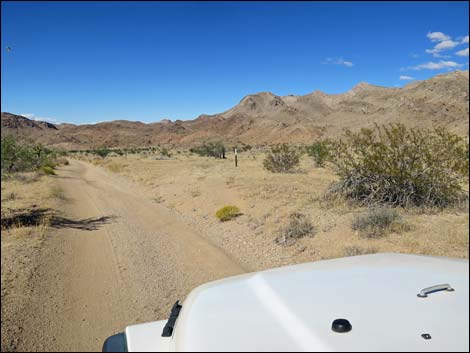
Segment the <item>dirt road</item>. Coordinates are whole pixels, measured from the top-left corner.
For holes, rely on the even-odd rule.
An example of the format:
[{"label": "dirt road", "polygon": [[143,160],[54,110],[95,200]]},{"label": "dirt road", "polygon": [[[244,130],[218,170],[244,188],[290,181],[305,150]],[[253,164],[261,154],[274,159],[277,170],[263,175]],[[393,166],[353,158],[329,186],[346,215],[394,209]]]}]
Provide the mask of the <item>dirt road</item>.
[{"label": "dirt road", "polygon": [[58,224],[44,251],[45,259],[33,288],[33,300],[23,330],[25,336],[19,348],[31,350],[101,350],[103,341],[107,336],[123,330],[126,325],[166,318],[173,303],[178,299],[183,299],[194,287],[205,282],[245,272],[243,268],[221,250],[205,240],[188,224],[171,211],[154,202],[146,189],[85,162],[71,161],[70,166],[62,167],[58,172],[57,179],[67,198],[63,212],[69,221]]}]

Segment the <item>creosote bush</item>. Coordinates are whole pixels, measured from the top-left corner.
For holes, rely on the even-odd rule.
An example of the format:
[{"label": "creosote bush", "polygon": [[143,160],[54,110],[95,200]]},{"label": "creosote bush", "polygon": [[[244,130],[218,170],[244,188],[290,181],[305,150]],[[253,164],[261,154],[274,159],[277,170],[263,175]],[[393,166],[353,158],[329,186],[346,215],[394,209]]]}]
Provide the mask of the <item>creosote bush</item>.
[{"label": "creosote bush", "polygon": [[332,143],[327,140],[323,141],[320,141],[316,142],[311,145],[306,147],[307,154],[311,157],[312,157],[315,162],[316,167],[322,167],[324,166],[326,161],[329,159],[331,151],[331,144]]},{"label": "creosote bush", "polygon": [[442,128],[429,131],[415,128],[408,128],[401,124],[392,124],[372,129],[364,129],[355,133],[347,131],[343,139],[334,143],[334,152],[332,159],[340,180],[331,187],[330,194],[340,194],[363,205],[381,204],[406,207],[413,206],[445,207],[457,204],[469,198],[463,189],[463,184],[468,175],[468,142]]},{"label": "creosote bush", "polygon": [[107,148],[100,148],[95,150],[94,149],[93,153],[103,158],[107,158],[105,157],[113,151]]},{"label": "creosote bush", "polygon": [[263,163],[264,168],[271,172],[278,173],[285,173],[292,172],[294,168],[298,166],[300,162],[300,158],[301,154],[296,147],[285,144],[279,144],[271,147],[270,151],[267,153]]},{"label": "creosote bush", "polygon": [[215,141],[217,142],[207,142],[209,143],[204,142],[203,145],[191,148],[190,147],[190,152],[193,153],[203,156],[225,159],[225,155],[226,149],[225,145],[221,142],[219,141]]},{"label": "creosote bush", "polygon": [[370,209],[366,214],[356,217],[352,225],[352,229],[359,231],[364,236],[368,238],[378,238],[384,236],[390,232],[396,232],[398,233],[409,230],[409,226],[402,218],[396,209],[382,208]]},{"label": "creosote bush", "polygon": [[13,135],[8,135],[1,138],[1,170],[2,174],[7,173],[26,172],[39,170],[43,167],[47,167],[54,168],[57,163],[57,158],[58,152],[34,143],[32,141],[18,140]]},{"label": "creosote bush", "polygon": [[223,221],[228,221],[240,215],[240,210],[238,207],[234,206],[224,206],[216,212],[216,216],[220,221],[225,222]]},{"label": "creosote bush", "polygon": [[292,245],[296,240],[305,236],[311,236],[315,235],[316,231],[315,227],[305,215],[300,213],[294,212],[289,215],[289,222],[286,226],[281,228],[279,232],[279,236],[275,240],[276,243],[285,246]]},{"label": "creosote bush", "polygon": [[163,157],[171,158],[172,155],[168,149],[163,147],[160,152]]}]

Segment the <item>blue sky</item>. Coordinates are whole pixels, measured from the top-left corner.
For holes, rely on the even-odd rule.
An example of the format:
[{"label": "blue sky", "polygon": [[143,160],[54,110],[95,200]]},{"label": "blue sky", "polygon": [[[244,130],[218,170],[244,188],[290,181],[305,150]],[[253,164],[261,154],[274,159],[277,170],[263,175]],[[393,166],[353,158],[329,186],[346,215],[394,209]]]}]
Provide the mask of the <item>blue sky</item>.
[{"label": "blue sky", "polygon": [[345,92],[361,81],[387,86],[402,86],[412,79],[423,79],[451,70],[468,68],[468,2],[238,2],[37,2],[1,2],[1,68],[1,110],[59,122],[84,123],[121,119],[151,122],[166,118],[184,120],[224,111],[236,104],[247,94],[268,90],[279,95],[308,93],[318,89],[330,93]]}]

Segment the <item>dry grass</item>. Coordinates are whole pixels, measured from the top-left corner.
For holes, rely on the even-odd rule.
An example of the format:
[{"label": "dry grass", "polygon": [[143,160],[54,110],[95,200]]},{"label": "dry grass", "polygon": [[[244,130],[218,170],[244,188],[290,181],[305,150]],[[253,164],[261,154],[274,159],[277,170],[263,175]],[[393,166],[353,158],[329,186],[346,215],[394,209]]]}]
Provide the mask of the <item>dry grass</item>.
[{"label": "dry grass", "polygon": [[285,245],[285,246],[294,244],[296,240],[297,240],[306,236],[314,236],[316,233],[316,229],[309,219],[303,214],[296,212],[289,214],[289,223],[285,226],[280,229],[280,234],[275,240],[276,244]]},{"label": "dry grass", "polygon": [[[254,270],[295,263],[345,256],[345,247],[373,248],[380,252],[397,252],[468,258],[468,212],[461,209],[449,209],[432,212],[412,209],[400,212],[412,229],[406,232],[392,232],[386,237],[378,239],[366,239],[350,227],[356,215],[367,212],[367,208],[351,205],[342,198],[325,199],[324,195],[330,184],[338,179],[330,168],[316,168],[311,158],[304,156],[299,167],[303,172],[292,174],[275,174],[264,170],[262,163],[264,154],[253,151],[247,153],[239,153],[237,169],[234,165],[233,155],[228,153],[226,160],[200,157],[183,152],[175,155],[172,160],[158,161],[149,156],[129,155],[127,159],[123,157],[108,158],[98,162],[104,166],[111,163],[127,164],[119,173],[146,186],[158,195],[160,204],[175,210],[194,222],[195,227],[206,237]],[[274,241],[280,228],[287,225],[291,212],[300,212],[309,218],[317,228],[316,236],[301,238],[292,247],[279,247]],[[231,222],[220,222],[213,216],[214,212],[225,205],[237,205],[246,214]]]},{"label": "dry grass", "polygon": [[106,168],[112,172],[117,173],[119,173],[123,171],[126,167],[126,165],[124,164],[119,163],[115,162],[111,162],[107,164],[106,163]]},{"label": "dry grass", "polygon": [[193,198],[196,197],[202,196],[201,195],[201,191],[199,190],[192,190],[190,193]]},{"label": "dry grass", "polygon": [[[2,197],[1,208],[2,219],[13,216],[19,212],[24,212],[28,210],[43,209],[58,209],[60,202],[65,201],[65,196],[62,190],[55,185],[56,180],[44,176],[40,176],[36,173],[25,173],[14,175],[10,178],[2,181],[2,194],[6,197]],[[5,236],[14,236],[32,235],[43,236],[46,232],[49,225],[49,216],[45,215],[40,221],[38,225],[30,226],[24,224],[18,223],[14,226],[2,230],[2,242]],[[10,196],[15,194],[15,197]]]},{"label": "dry grass", "polygon": [[60,187],[54,186],[53,186],[50,191],[50,197],[64,201],[67,199],[64,192]]},{"label": "dry grass", "polygon": [[164,202],[164,199],[162,197],[157,195],[158,196],[153,197],[152,201],[153,200],[155,203],[160,203]]},{"label": "dry grass", "polygon": [[12,201],[18,198],[18,194],[14,192],[8,192],[10,193],[6,193],[5,198],[1,200],[3,201]]},{"label": "dry grass", "polygon": [[411,230],[411,228],[396,209],[384,208],[371,208],[365,212],[365,214],[358,215],[355,219],[352,225],[352,229],[360,232],[364,236],[368,238],[377,238],[385,236],[392,232],[399,233]]},{"label": "dry grass", "polygon": [[346,246],[344,249],[344,255],[347,256],[356,256],[369,254],[373,254],[378,252],[378,248],[373,247],[363,248],[365,247],[355,246]]},{"label": "dry grass", "polygon": [[[2,350],[11,351],[17,351],[17,339],[21,337],[23,329],[22,313],[25,313],[25,307],[35,293],[32,286],[32,281],[43,259],[44,253],[44,245],[50,231],[51,214],[40,210],[53,210],[58,209],[62,201],[55,197],[51,197],[51,193],[55,194],[57,179],[35,173],[14,174],[1,182],[2,191],[1,214],[2,219],[1,242],[1,257],[2,269],[1,274],[2,328]],[[11,340],[13,336],[15,341]]]}]

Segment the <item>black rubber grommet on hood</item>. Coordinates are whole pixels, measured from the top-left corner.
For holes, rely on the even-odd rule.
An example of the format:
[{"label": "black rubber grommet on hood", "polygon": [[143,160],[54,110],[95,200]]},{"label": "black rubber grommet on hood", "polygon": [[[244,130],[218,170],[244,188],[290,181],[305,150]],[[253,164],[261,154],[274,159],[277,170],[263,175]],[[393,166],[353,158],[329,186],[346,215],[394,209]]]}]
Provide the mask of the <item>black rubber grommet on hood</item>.
[{"label": "black rubber grommet on hood", "polygon": [[352,327],[352,326],[348,320],[344,319],[335,319],[332,324],[332,329],[334,332],[343,333],[351,331]]}]

